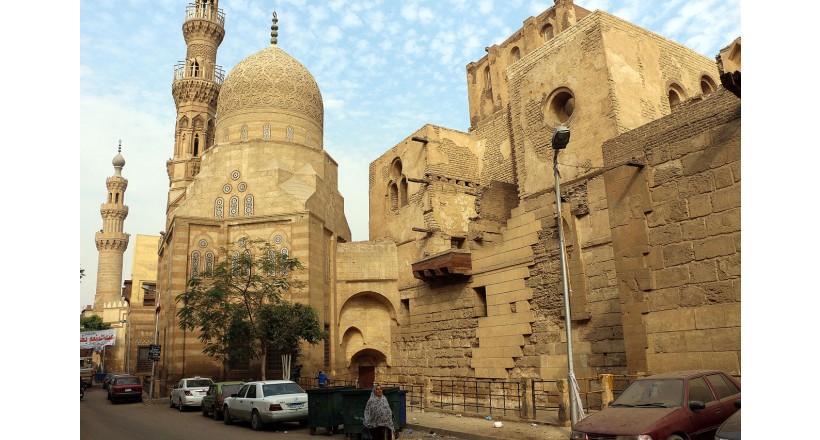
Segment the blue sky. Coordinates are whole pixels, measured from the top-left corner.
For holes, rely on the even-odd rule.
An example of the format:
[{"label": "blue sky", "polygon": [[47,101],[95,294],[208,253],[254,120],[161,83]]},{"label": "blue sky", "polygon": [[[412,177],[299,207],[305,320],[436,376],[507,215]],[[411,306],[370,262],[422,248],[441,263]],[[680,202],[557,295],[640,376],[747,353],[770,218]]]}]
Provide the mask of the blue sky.
[{"label": "blue sky", "polygon": [[[426,123],[467,131],[469,124],[465,65],[486,55],[484,48],[501,42],[522,26],[524,20],[555,4],[551,1],[519,0],[316,1],[290,0],[271,2],[248,0],[222,0],[219,5],[226,15],[226,35],[218,50],[217,63],[227,72],[241,60],[269,45],[272,9],[276,9],[279,20],[279,45],[312,72],[322,92],[325,109],[325,148],[339,164],[339,182],[354,240],[368,240],[368,196],[367,179],[369,163]],[[80,306],[93,303],[98,255],[93,235],[102,225],[99,208],[106,194],[105,178],[113,174],[111,163],[121,139],[126,164],[122,172],[129,182],[125,200],[130,210],[124,226],[134,242],[136,234],[156,235],[163,229],[168,182],[164,163],[172,154],[175,108],[171,94],[172,67],[186,56],[186,48],[181,29],[187,1],[167,0],[84,0],[80,2],[80,234],[81,266],[88,276],[81,282]],[[575,3],[590,10],[601,9],[646,28],[712,58],[740,34],[740,0],[672,0],[663,2],[580,0]],[[123,279],[130,279],[132,244],[126,252]]]}]

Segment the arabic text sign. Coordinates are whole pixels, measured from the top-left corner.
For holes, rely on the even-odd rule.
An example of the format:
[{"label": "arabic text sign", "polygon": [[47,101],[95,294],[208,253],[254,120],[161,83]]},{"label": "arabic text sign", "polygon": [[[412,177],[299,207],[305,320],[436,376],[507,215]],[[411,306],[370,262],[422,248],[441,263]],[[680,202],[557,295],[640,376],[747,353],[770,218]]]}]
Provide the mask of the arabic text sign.
[{"label": "arabic text sign", "polygon": [[115,345],[116,335],[116,329],[103,330],[86,332],[80,332],[80,348],[100,348],[107,345]]}]

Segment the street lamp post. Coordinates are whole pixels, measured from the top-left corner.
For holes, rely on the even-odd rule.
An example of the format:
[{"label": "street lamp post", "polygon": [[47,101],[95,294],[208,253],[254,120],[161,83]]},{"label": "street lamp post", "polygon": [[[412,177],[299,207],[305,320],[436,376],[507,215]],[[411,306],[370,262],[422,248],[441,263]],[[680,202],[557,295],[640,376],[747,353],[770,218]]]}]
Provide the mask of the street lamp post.
[{"label": "street lamp post", "polygon": [[[160,298],[161,294],[159,290],[153,289],[147,286],[142,287],[146,292],[151,291],[155,292],[157,296],[155,300],[155,323],[154,338],[153,345],[156,346],[158,342],[158,318],[160,303]],[[152,360],[152,366],[151,381],[149,389],[149,399],[152,399],[154,395],[154,384],[156,381],[156,360]]]},{"label": "street lamp post", "polygon": [[568,127],[562,125],[557,127],[552,139],[552,147],[554,150],[554,170],[556,205],[559,242],[559,249],[561,268],[562,287],[564,303],[565,321],[567,344],[568,374],[570,393],[570,414],[571,424],[574,425],[578,421],[577,394],[576,396],[572,344],[571,323],[569,289],[568,282],[568,274],[565,251],[565,245],[563,231],[562,207],[560,191],[560,178],[557,159],[559,151],[566,148],[570,138],[570,131]]}]

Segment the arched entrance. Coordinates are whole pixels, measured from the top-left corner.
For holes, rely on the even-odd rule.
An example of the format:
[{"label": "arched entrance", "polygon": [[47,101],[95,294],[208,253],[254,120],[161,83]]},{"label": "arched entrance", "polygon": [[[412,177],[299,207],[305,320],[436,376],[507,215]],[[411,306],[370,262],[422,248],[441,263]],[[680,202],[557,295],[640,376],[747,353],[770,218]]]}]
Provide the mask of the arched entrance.
[{"label": "arched entrance", "polygon": [[379,350],[369,348],[358,351],[352,358],[349,368],[351,372],[356,374],[357,380],[357,387],[365,389],[372,388],[376,378],[377,369],[382,370],[387,364],[386,356]]}]

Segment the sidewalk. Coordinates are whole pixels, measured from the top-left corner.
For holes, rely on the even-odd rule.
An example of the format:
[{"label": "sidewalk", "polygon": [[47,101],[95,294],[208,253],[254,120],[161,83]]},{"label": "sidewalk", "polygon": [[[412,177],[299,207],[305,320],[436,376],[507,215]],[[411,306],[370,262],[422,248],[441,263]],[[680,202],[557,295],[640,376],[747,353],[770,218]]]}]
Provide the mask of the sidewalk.
[{"label": "sidewalk", "polygon": [[[428,439],[432,438],[470,440],[527,440],[568,439],[571,430],[567,427],[560,427],[523,421],[509,421],[501,419],[487,420],[483,418],[463,417],[451,414],[432,412],[407,412],[407,426],[399,438],[404,439]],[[493,427],[495,421],[500,421],[503,427],[497,428]]]}]

